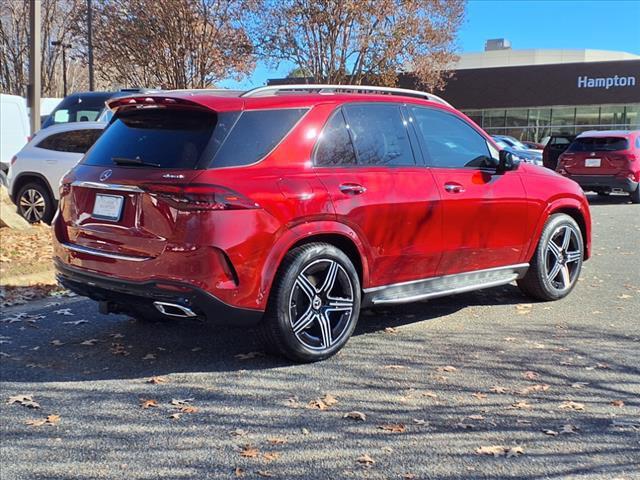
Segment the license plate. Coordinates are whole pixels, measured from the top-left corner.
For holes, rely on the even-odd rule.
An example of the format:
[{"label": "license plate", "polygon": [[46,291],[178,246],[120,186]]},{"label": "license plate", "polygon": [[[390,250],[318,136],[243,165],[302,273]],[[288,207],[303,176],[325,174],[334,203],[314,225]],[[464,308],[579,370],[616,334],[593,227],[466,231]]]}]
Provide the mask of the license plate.
[{"label": "license plate", "polygon": [[588,158],[590,159],[585,159],[585,167],[600,167],[601,165],[601,159],[599,158]]},{"label": "license plate", "polygon": [[97,194],[95,200],[92,216],[93,218],[112,221],[119,221],[124,200],[124,196],[109,195]]}]

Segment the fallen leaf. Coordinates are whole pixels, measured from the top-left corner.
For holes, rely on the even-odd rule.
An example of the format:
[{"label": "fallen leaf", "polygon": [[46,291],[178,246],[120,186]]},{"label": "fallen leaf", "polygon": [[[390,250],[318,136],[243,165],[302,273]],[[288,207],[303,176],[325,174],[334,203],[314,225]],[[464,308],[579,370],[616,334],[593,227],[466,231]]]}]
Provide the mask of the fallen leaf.
[{"label": "fallen leaf", "polygon": [[527,395],[536,392],[549,390],[550,386],[546,384],[537,384],[526,387],[525,387],[516,391],[517,394],[522,395]]},{"label": "fallen leaf", "polygon": [[572,384],[571,387],[577,389],[581,389],[590,384],[587,382],[576,382]]},{"label": "fallen leaf", "polygon": [[49,425],[53,426],[58,424],[60,419],[60,415],[52,414],[43,419],[39,420],[29,420],[25,422],[26,425],[33,426],[37,427],[45,425]]},{"label": "fallen leaf", "polygon": [[72,325],[76,326],[81,324],[88,323],[88,321],[83,319],[80,320],[72,321],[61,322],[64,324],[68,325]]},{"label": "fallen leaf", "polygon": [[337,403],[337,399],[330,394],[326,394],[322,397],[311,401],[307,404],[307,408],[321,410],[325,410]]},{"label": "fallen leaf", "polygon": [[567,425],[563,425],[562,430],[561,428],[560,434],[571,434],[576,433],[577,427],[573,425],[569,424],[565,424]]},{"label": "fallen leaf", "polygon": [[501,394],[505,394],[507,393],[507,389],[503,387],[499,386],[493,386],[489,389],[492,393]]},{"label": "fallen leaf", "polygon": [[158,404],[156,400],[152,399],[140,399],[140,404],[141,408],[145,409],[150,408],[157,408]]},{"label": "fallen leaf", "polygon": [[403,370],[408,368],[407,366],[401,365],[391,364],[393,365],[386,365],[383,367],[384,369],[393,370]]},{"label": "fallen leaf", "polygon": [[195,399],[191,398],[187,398],[189,399],[172,399],[170,403],[171,405],[178,406],[183,406],[188,404]]},{"label": "fallen leaf", "polygon": [[457,371],[457,368],[453,366],[449,365],[445,366],[436,368],[436,370],[446,372],[453,372]]},{"label": "fallen leaf", "polygon": [[264,470],[259,470],[255,472],[258,476],[266,478],[274,477],[275,476],[272,472]]},{"label": "fallen leaf", "polygon": [[358,411],[352,411],[345,414],[344,414],[343,418],[348,418],[354,420],[365,421],[367,416],[363,413]]},{"label": "fallen leaf", "polygon": [[524,454],[523,448],[519,446],[511,447],[507,447],[500,445],[496,445],[494,446],[481,446],[476,449],[476,453],[480,455],[491,455],[495,457],[504,455],[508,458]]},{"label": "fallen leaf", "polygon": [[627,299],[632,298],[632,295],[624,294],[622,294],[617,296],[618,299]]},{"label": "fallen leaf", "polygon": [[14,396],[10,396],[6,403],[9,404],[18,403],[23,406],[30,408],[34,408],[35,409],[40,408],[40,404],[33,400],[32,396],[28,395],[18,395]]},{"label": "fallen leaf", "polygon": [[63,309],[59,309],[54,311],[53,313],[59,315],[69,316],[73,316],[75,314],[71,312],[70,308],[65,308]]},{"label": "fallen leaf", "polygon": [[258,457],[259,453],[260,453],[258,449],[253,446],[249,444],[247,444],[242,447],[241,446],[240,456],[247,458],[254,458]]},{"label": "fallen leaf", "polygon": [[287,439],[283,437],[273,437],[267,439],[268,442],[273,445],[282,445],[287,443]]},{"label": "fallen leaf", "polygon": [[472,394],[470,394],[474,397],[478,399],[483,399],[487,398],[487,394],[480,392],[476,392]]},{"label": "fallen leaf", "polygon": [[409,472],[405,472],[401,477],[402,479],[407,480],[413,480],[417,478],[415,474]]},{"label": "fallen leaf", "polygon": [[437,394],[431,391],[427,391],[420,394],[424,397],[435,398],[433,399],[437,398]]},{"label": "fallen leaf", "polygon": [[524,315],[530,313],[532,310],[533,305],[531,304],[519,304],[515,306],[517,314]]},{"label": "fallen leaf", "polygon": [[558,407],[561,409],[569,409],[578,411],[582,411],[586,408],[584,404],[572,401],[565,401]]},{"label": "fallen leaf", "polygon": [[248,432],[246,430],[238,428],[237,428],[229,433],[233,436],[243,436],[247,435]]},{"label": "fallen leaf", "polygon": [[399,331],[397,328],[393,327],[388,327],[384,329],[384,332],[392,335],[396,335],[400,332]]},{"label": "fallen leaf", "polygon": [[267,452],[262,454],[262,458],[267,462],[270,462],[278,459],[281,455],[280,453],[276,452]]},{"label": "fallen leaf", "polygon": [[531,409],[532,407],[531,405],[524,401],[521,401],[511,404],[510,408],[515,409]]},{"label": "fallen leaf", "polygon": [[367,454],[363,454],[363,455],[357,458],[356,461],[361,464],[366,465],[370,465],[376,462]]},{"label": "fallen leaf", "polygon": [[625,405],[624,401],[620,400],[614,400],[610,402],[611,405],[617,407],[622,407]]},{"label": "fallen leaf", "polygon": [[309,435],[310,433],[310,431],[306,428],[304,427],[301,429],[301,433],[304,435]]},{"label": "fallen leaf", "polygon": [[169,415],[169,418],[172,419],[176,420],[180,418],[182,415],[182,413],[180,413],[176,412]]},{"label": "fallen leaf", "polygon": [[475,425],[471,424],[467,424],[461,422],[456,424],[457,427],[463,429],[471,429],[475,428]]},{"label": "fallen leaf", "polygon": [[234,473],[236,477],[240,477],[244,476],[245,470],[239,467],[236,467],[234,471]]},{"label": "fallen leaf", "polygon": [[532,380],[538,379],[540,376],[537,372],[531,371],[527,371],[523,373],[523,376],[525,379]]},{"label": "fallen leaf", "polygon": [[86,340],[80,343],[80,345],[91,346],[95,346],[96,343],[100,341],[97,339],[88,339],[90,340]]},{"label": "fallen leaf", "polygon": [[149,378],[146,383],[153,384],[161,384],[168,383],[168,379],[165,377],[159,376],[155,376],[150,378]]},{"label": "fallen leaf", "polygon": [[65,344],[61,341],[57,339],[55,339],[51,341],[50,344],[56,346],[61,346]]},{"label": "fallen leaf", "polygon": [[507,450],[506,455],[507,458],[518,456],[524,454],[524,450],[523,447],[517,446],[516,447],[512,447]]},{"label": "fallen leaf", "polygon": [[152,360],[156,359],[156,358],[155,354],[151,353],[147,353],[142,359],[143,360]]},{"label": "fallen leaf", "polygon": [[187,405],[188,406],[183,406],[179,409],[181,413],[187,413],[189,414],[196,413],[200,410],[198,408],[193,406]]},{"label": "fallen leaf", "polygon": [[391,432],[396,433],[404,433],[406,430],[406,426],[403,424],[386,424],[382,425],[379,425],[377,428],[382,430]]},{"label": "fallen leaf", "polygon": [[556,436],[560,433],[554,430],[548,429],[544,429],[546,430],[542,430],[543,433],[550,436]]},{"label": "fallen leaf", "polygon": [[419,425],[428,425],[428,422],[426,420],[422,419],[420,419],[414,418],[413,421],[414,424]]}]

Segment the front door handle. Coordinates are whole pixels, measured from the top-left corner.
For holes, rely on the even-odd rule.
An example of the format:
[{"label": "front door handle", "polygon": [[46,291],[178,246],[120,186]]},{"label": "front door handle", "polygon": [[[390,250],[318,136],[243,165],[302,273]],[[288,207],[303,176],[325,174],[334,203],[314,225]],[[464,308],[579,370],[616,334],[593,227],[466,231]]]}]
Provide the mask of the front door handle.
[{"label": "front door handle", "polygon": [[463,193],[465,190],[462,185],[453,182],[449,182],[444,185],[445,190],[450,193]]},{"label": "front door handle", "polygon": [[366,192],[366,187],[359,184],[353,183],[344,183],[339,186],[339,190],[345,194],[354,195],[358,195],[362,194]]}]

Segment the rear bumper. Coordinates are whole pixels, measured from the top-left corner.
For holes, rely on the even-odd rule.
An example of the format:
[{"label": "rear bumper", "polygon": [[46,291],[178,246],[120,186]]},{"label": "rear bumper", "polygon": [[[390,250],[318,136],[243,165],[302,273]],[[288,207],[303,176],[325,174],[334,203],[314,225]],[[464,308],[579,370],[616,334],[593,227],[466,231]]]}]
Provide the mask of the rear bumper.
[{"label": "rear bumper", "polygon": [[[259,310],[245,309],[228,305],[209,293],[191,285],[173,281],[159,281],[137,282],[102,276],[69,266],[56,257],[54,261],[57,279],[64,287],[80,295],[102,302],[108,302],[116,306],[120,311],[127,312],[127,307],[141,305],[152,306],[154,302],[162,302],[180,305],[194,312],[197,316],[215,324],[245,327],[254,326],[260,322],[264,312]],[[165,287],[174,287],[176,292]]]},{"label": "rear bumper", "polygon": [[601,175],[570,175],[566,177],[576,182],[586,191],[591,190],[603,190],[620,189],[626,192],[630,193],[636,190],[638,183],[629,178]]}]

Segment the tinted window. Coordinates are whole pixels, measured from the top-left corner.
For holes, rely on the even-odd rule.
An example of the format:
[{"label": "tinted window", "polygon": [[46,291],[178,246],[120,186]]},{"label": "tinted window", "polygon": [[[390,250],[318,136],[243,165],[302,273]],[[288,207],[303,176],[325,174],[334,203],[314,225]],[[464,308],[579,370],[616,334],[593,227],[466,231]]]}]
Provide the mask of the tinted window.
[{"label": "tinted window", "polygon": [[430,165],[441,167],[481,167],[487,165],[487,160],[490,154],[486,140],[477,131],[464,121],[451,114],[428,108],[412,107],[412,111],[419,131],[422,136]]},{"label": "tinted window", "polygon": [[571,141],[569,138],[565,137],[552,137],[550,144],[551,145],[568,145]]},{"label": "tinted window", "polygon": [[132,159],[150,163],[165,168],[195,168],[202,157],[211,158],[214,145],[212,136],[217,123],[217,115],[213,112],[185,110],[142,109],[118,114],[83,162],[88,165],[114,166],[113,158]]},{"label": "tinted window", "polygon": [[367,165],[415,165],[415,162],[406,126],[403,120],[399,106],[391,104],[366,104],[362,105],[349,105],[344,108],[345,114],[352,136],[357,156],[358,164]]},{"label": "tinted window", "polygon": [[620,137],[594,137],[590,138],[587,137],[575,139],[573,143],[569,146],[568,151],[573,152],[598,151],[609,151],[626,150],[629,145],[627,139]]},{"label": "tinted window", "polygon": [[306,111],[306,109],[281,109],[279,110],[260,110],[243,112],[215,156],[211,165],[213,167],[226,167],[252,164],[260,160],[272,150],[294,126]]},{"label": "tinted window", "polygon": [[351,140],[342,111],[338,110],[329,120],[323,129],[318,141],[315,157],[315,164],[319,166],[347,166],[356,164],[356,159],[355,154]]},{"label": "tinted window", "polygon": [[37,144],[36,147],[45,149],[64,152],[81,153],[86,153],[102,133],[103,129],[85,129],[54,134],[47,137]]},{"label": "tinted window", "polygon": [[113,95],[109,93],[104,94],[97,94],[81,96],[79,95],[72,95],[65,98],[49,116],[43,125],[43,128],[56,124],[80,121],[95,121],[105,107],[105,102]]}]

